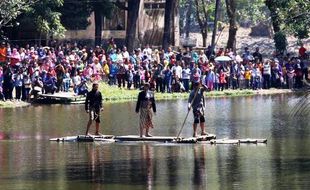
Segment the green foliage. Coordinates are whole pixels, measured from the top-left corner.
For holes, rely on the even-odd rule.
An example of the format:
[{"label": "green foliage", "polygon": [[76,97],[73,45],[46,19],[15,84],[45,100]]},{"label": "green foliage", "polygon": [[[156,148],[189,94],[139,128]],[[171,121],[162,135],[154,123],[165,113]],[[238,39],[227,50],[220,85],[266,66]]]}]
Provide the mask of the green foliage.
[{"label": "green foliage", "polygon": [[108,18],[111,18],[112,14],[113,11],[115,7],[113,3],[109,0],[78,0],[74,1],[70,0],[64,0],[64,4],[60,11],[62,13],[61,20],[64,26],[68,29],[74,30],[79,29],[86,29],[86,27],[90,24],[88,20],[88,19],[91,14],[95,9],[100,11],[102,15]]},{"label": "green foliage", "polygon": [[281,15],[280,13],[283,23],[283,27],[286,32],[290,34],[292,34],[296,37],[300,39],[308,38],[309,37],[310,25],[310,2],[305,0],[285,0],[286,2],[287,7],[281,9]]},{"label": "green foliage", "polygon": [[18,16],[29,9],[31,5],[36,1],[33,0],[1,0],[0,3],[0,32],[3,27],[6,27],[11,24],[11,22],[15,20]]},{"label": "green foliage", "polygon": [[246,23],[255,24],[262,21],[266,20],[268,17],[267,10],[268,10],[264,3],[264,0],[239,0],[236,2],[237,18],[238,23]]},{"label": "green foliage", "polygon": [[285,51],[287,46],[287,42],[285,33],[280,31],[280,32],[275,33],[274,38],[275,44],[277,51],[278,51],[282,53]]},{"label": "green foliage", "polygon": [[57,11],[63,4],[63,0],[40,0],[35,3],[30,9],[25,16],[33,18],[38,32],[47,34],[55,36],[63,36],[65,29],[62,24],[60,20],[61,13]]},{"label": "green foliage", "polygon": [[68,0],[64,0],[64,5],[60,10],[61,14],[62,12],[61,21],[66,28],[70,30],[85,29],[90,24],[87,20],[91,13],[91,8],[88,4],[83,1],[76,1]]},{"label": "green foliage", "polygon": [[266,3],[271,5],[275,7],[275,11],[271,10],[271,14],[277,14],[278,18],[278,22],[280,23],[281,30],[285,31],[287,34],[291,34],[300,39],[308,38],[309,37],[310,25],[310,4],[308,0],[265,0]]}]

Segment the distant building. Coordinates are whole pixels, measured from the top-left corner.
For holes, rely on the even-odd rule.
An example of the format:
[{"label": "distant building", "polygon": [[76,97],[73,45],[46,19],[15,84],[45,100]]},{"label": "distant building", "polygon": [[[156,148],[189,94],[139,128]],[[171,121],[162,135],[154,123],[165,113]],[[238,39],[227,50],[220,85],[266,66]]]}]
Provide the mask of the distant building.
[{"label": "distant building", "polygon": [[[164,27],[164,22],[165,0],[141,0],[140,7],[140,11],[137,23],[137,32],[136,36],[137,40],[137,44],[142,45],[148,44],[158,46],[162,44],[163,31]],[[116,8],[113,15],[112,19],[103,18],[103,22],[102,39],[108,39],[112,37],[117,40],[124,41],[126,37],[127,11]],[[84,40],[95,40],[95,30],[94,13],[89,17],[90,25],[84,30],[70,30],[65,33],[65,39]],[[175,32],[172,32],[172,41],[174,46],[179,46],[179,14],[177,9],[174,14],[175,14],[174,21],[172,24],[172,30]],[[127,1],[123,0],[123,4],[127,4]]]}]

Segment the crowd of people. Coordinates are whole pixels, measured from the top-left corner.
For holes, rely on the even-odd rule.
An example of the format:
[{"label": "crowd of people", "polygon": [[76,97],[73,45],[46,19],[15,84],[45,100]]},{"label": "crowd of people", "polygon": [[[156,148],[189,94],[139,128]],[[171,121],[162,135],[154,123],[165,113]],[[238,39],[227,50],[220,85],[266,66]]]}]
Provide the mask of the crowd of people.
[{"label": "crowd of people", "polygon": [[[210,46],[204,50],[196,51],[190,48],[174,50],[170,47],[166,50],[152,48],[148,45],[141,49],[137,48],[132,52],[128,52],[125,46],[117,47],[112,37],[105,47],[98,46],[92,47],[83,46],[76,43],[53,44],[49,46],[33,46],[27,45],[23,47],[13,46],[5,42],[1,42],[0,53],[0,99],[5,100],[12,100],[14,96],[15,100],[29,100],[31,96],[40,92],[47,93],[74,91],[77,95],[85,95],[88,91],[87,82],[102,81],[112,85],[116,85],[121,88],[134,89],[140,89],[144,83],[149,83],[151,89],[161,93],[189,92],[193,81],[199,79],[208,87],[208,91],[230,89],[268,89],[272,87],[277,88],[302,88],[304,79],[308,79],[309,61],[309,56],[305,47],[302,44],[296,57],[287,53],[286,55],[271,54],[268,59],[261,54],[259,47],[250,48],[246,47],[240,55],[236,54],[232,49],[217,48],[213,50]],[[224,57],[229,59],[225,61],[220,60]],[[15,89],[15,95],[13,96],[13,89]]]}]

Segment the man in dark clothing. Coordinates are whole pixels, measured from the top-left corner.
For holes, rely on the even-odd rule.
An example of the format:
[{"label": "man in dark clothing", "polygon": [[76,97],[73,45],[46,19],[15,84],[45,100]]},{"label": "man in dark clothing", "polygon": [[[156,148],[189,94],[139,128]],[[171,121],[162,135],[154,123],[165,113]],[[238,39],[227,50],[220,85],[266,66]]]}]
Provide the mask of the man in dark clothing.
[{"label": "man in dark clothing", "polygon": [[262,63],[262,55],[259,51],[259,47],[256,47],[256,50],[253,54],[253,56],[255,60],[256,63],[257,61],[258,59],[260,63],[261,61]]},{"label": "man in dark clothing", "polygon": [[86,135],[90,135],[89,134],[88,132],[93,120],[95,120],[96,124],[96,131],[95,135],[100,135],[99,131],[100,117],[100,111],[103,111],[102,100],[102,96],[100,91],[98,91],[98,87],[99,87],[98,83],[93,83],[92,89],[91,91],[87,93],[87,95],[85,103],[85,109],[88,114],[89,112],[89,120],[87,126]]},{"label": "man in dark clothing", "polygon": [[204,85],[200,86],[200,80],[196,80],[193,84],[193,89],[190,93],[188,101],[188,111],[190,111],[192,107],[193,111],[194,118],[193,129],[193,137],[196,137],[197,135],[197,127],[198,123],[200,123],[201,133],[202,137],[203,135],[207,135],[205,128],[205,121],[204,112],[205,106],[204,97],[204,93],[207,89],[208,88]]}]

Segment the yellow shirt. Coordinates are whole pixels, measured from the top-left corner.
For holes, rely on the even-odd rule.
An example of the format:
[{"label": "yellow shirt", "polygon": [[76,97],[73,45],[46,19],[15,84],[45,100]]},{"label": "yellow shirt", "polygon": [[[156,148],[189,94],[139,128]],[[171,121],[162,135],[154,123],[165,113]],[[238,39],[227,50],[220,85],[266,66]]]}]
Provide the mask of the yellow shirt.
[{"label": "yellow shirt", "polygon": [[250,80],[251,78],[251,73],[248,69],[247,72],[246,70],[244,76],[245,74],[245,78],[246,80]]},{"label": "yellow shirt", "polygon": [[103,69],[103,70],[106,75],[110,75],[108,74],[110,73],[108,64],[104,64]]}]

